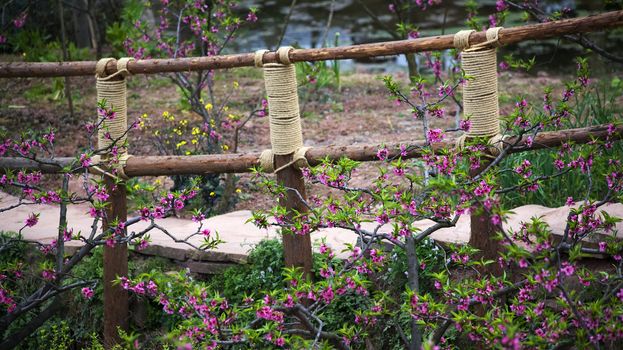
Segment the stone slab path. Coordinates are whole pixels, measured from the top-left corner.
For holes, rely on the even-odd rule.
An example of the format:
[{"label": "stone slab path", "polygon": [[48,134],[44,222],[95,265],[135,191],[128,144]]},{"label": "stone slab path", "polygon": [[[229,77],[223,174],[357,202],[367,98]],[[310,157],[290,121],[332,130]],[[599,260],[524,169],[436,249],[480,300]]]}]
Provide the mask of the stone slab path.
[{"label": "stone slab path", "polygon": [[[232,264],[245,262],[249,250],[262,239],[279,237],[276,228],[260,229],[246,222],[251,216],[251,211],[237,211],[203,220],[204,227],[219,233],[221,239],[225,241],[217,250],[201,252],[197,251],[182,243],[177,243],[160,231],[150,231],[151,245],[140,253],[151,255],[155,255],[173,259],[195,272],[204,273],[216,273]],[[40,213],[39,222],[36,226],[23,229],[22,233],[26,240],[48,243],[56,238],[59,218],[59,205],[28,205],[0,213],[0,231],[19,231],[24,225],[24,221],[30,213]],[[514,214],[509,216],[504,228],[518,228],[521,222],[530,220],[532,216],[542,216],[556,235],[562,234],[570,207],[550,208],[535,205],[526,205],[513,210]],[[455,227],[442,229],[431,235],[436,240],[449,243],[463,243],[469,241],[470,223],[470,216],[462,216]],[[350,231],[342,229],[325,229],[312,234],[312,241],[317,242],[323,239],[338,252],[343,249],[345,243],[356,243],[357,235]],[[67,218],[69,225],[75,231],[90,232],[92,220],[88,214],[88,205],[73,205],[68,208]],[[197,224],[190,220],[171,217],[158,220],[159,224],[180,239],[186,237],[196,231]],[[623,217],[623,204],[609,204],[600,208],[613,216]],[[0,208],[5,208],[17,202],[17,198],[0,191]],[[147,226],[147,222],[140,222],[129,227],[131,231],[139,231]],[[415,223],[422,229],[429,227],[433,222],[426,220]],[[68,249],[77,248],[82,244],[78,241],[67,242]],[[196,236],[189,241],[197,245],[201,244],[203,238]],[[616,228],[623,234],[623,223],[619,223]],[[388,224],[385,228],[389,231],[391,228]],[[372,222],[369,227],[375,227]]]}]

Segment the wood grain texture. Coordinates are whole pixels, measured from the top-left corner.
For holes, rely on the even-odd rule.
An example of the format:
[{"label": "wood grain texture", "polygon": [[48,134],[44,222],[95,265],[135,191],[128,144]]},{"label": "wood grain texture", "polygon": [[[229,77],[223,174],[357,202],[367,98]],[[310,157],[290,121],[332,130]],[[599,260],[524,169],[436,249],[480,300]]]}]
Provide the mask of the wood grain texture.
[{"label": "wood grain texture", "polygon": [[[502,250],[501,242],[495,238],[499,228],[491,222],[491,217],[484,209],[482,205],[478,204],[472,208],[470,215],[470,234],[469,245],[479,250],[474,259],[478,260],[482,259],[487,260],[493,260],[492,264],[482,267],[482,272],[489,273],[495,276],[501,276],[503,271],[497,260]],[[477,169],[470,170],[470,176],[476,176],[479,174],[490,164],[490,160],[482,159],[481,166]]]},{"label": "wood grain texture", "polygon": [[[406,40],[316,49],[296,49],[291,51],[289,57],[292,62],[364,58],[449,49],[453,47],[453,34]],[[500,44],[510,44],[528,40],[540,40],[572,34],[601,31],[623,25],[623,11],[614,11],[590,16],[501,29],[499,36]],[[193,57],[173,59],[153,59],[132,61],[128,65],[128,70],[133,74],[153,74],[169,72],[185,72],[250,66],[254,66],[254,53],[203,57]],[[30,63],[20,62],[0,63],[0,78],[26,77],[86,76],[95,74],[96,61],[80,62]],[[485,32],[477,32],[470,35],[470,43],[476,44],[486,41]],[[279,63],[278,56],[275,52],[269,52],[264,55],[264,63]],[[116,71],[116,61],[112,61],[107,64],[106,71],[110,75]]]},{"label": "wood grain texture", "polygon": [[[118,327],[124,330],[128,331],[128,320],[129,314],[128,293],[118,284],[114,286],[113,282],[117,277],[128,276],[128,250],[126,244],[116,244],[114,247],[104,246],[103,261],[103,269],[104,321],[104,343],[107,348],[111,348],[116,344],[120,344],[121,341],[118,334]],[[110,200],[111,204],[107,210],[107,218],[103,222],[103,230],[107,230],[109,226],[110,221],[116,220],[125,222],[127,219],[127,211],[126,190],[124,185],[115,185],[113,180],[106,176],[105,180],[107,190],[110,195]]]},{"label": "wood grain texture", "polygon": [[[285,266],[290,267],[297,267],[302,269],[306,278],[312,278],[312,247],[310,233],[304,235],[294,234],[282,234],[284,253]],[[281,206],[285,206],[288,210],[288,216],[294,215],[293,209],[301,214],[309,211],[300,198],[306,199],[306,193],[305,184],[301,170],[291,166],[282,170],[276,174],[277,182],[288,188],[298,191],[298,194],[291,190],[287,191],[287,195],[279,200]],[[278,168],[290,162],[292,158],[292,154],[288,155],[275,155],[275,167]]]}]

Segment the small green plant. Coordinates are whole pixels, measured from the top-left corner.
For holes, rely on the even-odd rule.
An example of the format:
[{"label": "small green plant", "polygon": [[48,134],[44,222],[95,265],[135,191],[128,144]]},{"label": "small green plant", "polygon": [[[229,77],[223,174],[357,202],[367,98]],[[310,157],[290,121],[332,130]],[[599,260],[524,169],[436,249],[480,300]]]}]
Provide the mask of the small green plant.
[{"label": "small green plant", "polygon": [[[570,104],[574,112],[572,117],[565,123],[565,127],[572,128],[578,128],[604,124],[618,124],[622,121],[623,110],[617,100],[623,92],[623,85],[616,76],[610,82],[606,80],[595,82],[593,86],[585,91],[574,96]],[[505,206],[510,208],[528,204],[537,204],[549,207],[557,207],[563,205],[570,196],[575,201],[583,200],[588,190],[588,186],[592,186],[594,199],[604,195],[608,189],[606,182],[589,182],[586,177],[571,173],[548,179],[548,185],[539,187],[537,191],[525,193],[513,192],[505,193],[501,198]],[[513,167],[522,162],[527,161],[544,174],[554,174],[558,172],[552,161],[558,153],[558,149],[545,149],[511,155],[501,163],[503,167]],[[501,173],[500,180],[503,187],[509,187],[517,181],[518,174],[511,172]],[[619,143],[613,143],[608,151],[614,158],[623,159],[623,146]],[[593,174],[602,174],[609,165],[595,160]]]},{"label": "small green plant", "polygon": [[66,350],[73,349],[75,343],[75,339],[72,334],[72,331],[68,322],[64,320],[57,320],[48,323],[45,327],[43,327],[36,333],[35,340],[36,345],[31,343],[29,346],[35,346],[39,349],[58,350]]},{"label": "small green plant", "polygon": [[280,287],[283,283],[283,278],[281,272],[284,266],[283,259],[283,249],[280,241],[276,239],[269,239],[260,242],[250,251],[247,264],[233,267],[226,270],[222,275],[213,277],[210,283],[225,297],[235,300],[242,300],[247,293],[260,293],[265,290],[272,290]]}]

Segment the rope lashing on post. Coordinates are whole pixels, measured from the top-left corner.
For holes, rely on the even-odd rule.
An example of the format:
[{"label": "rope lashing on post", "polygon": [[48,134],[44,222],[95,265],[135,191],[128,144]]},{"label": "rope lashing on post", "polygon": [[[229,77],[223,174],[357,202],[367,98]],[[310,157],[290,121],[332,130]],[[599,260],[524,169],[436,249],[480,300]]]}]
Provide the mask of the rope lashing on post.
[{"label": "rope lashing on post", "polygon": [[457,146],[462,148],[466,138],[485,137],[490,137],[489,142],[492,146],[491,153],[498,154],[503,148],[503,138],[500,134],[498,92],[496,47],[500,46],[498,33],[503,27],[497,27],[486,30],[486,41],[473,46],[469,45],[469,37],[475,30],[461,30],[454,35],[454,45],[457,49],[462,51],[461,56],[462,67],[466,75],[471,78],[463,85],[463,103],[464,115],[468,117],[471,122],[470,130],[460,137],[457,141]]},{"label": "rope lashing on post", "polygon": [[[105,70],[108,63],[114,60],[114,58],[105,58],[98,61],[96,67],[96,80],[97,98],[98,102],[104,100],[106,109],[112,109],[114,113],[114,118],[104,118],[98,132],[98,149],[108,152],[101,156],[93,156],[93,162],[96,166],[92,167],[95,173],[106,175],[115,178],[128,179],[124,172],[124,167],[130,157],[127,150],[127,133],[128,129],[127,120],[127,99],[126,76],[131,75],[127,69],[127,64],[134,58],[122,58],[117,61],[117,71],[113,74],[106,76]],[[111,159],[111,152],[113,146],[117,146],[117,158],[119,161],[114,167],[116,174],[112,174],[98,166],[96,164],[105,164],[109,163]]]},{"label": "rope lashing on post", "polygon": [[[269,112],[270,134],[272,149],[263,151],[260,157],[260,165],[264,171],[276,173],[292,165],[301,168],[309,166],[305,157],[308,147],[303,147],[302,132],[299,108],[296,75],[295,66],[290,63],[289,53],[293,48],[289,46],[278,48],[277,53],[280,64],[263,64],[263,56],[268,50],[256,50],[254,59],[256,67],[262,67],[264,71],[264,78],[267,96]],[[292,161],[276,169],[274,165],[274,155],[287,155],[293,154]]]}]

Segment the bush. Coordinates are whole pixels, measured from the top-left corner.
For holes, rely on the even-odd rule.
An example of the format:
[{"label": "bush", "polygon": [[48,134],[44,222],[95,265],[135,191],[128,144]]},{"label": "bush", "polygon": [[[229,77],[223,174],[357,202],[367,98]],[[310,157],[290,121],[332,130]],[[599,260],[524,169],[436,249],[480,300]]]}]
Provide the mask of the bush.
[{"label": "bush", "polygon": [[[619,124],[623,115],[623,110],[617,100],[623,92],[623,84],[617,77],[610,81],[606,80],[596,82],[592,87],[576,95],[571,103],[572,107],[575,112],[574,117],[563,124],[565,128],[577,128],[614,123]],[[579,176],[574,173],[567,173],[547,180],[547,186],[542,186],[535,192],[522,193],[514,191],[505,194],[501,198],[505,207],[510,208],[528,204],[537,204],[549,207],[558,207],[564,205],[568,197],[572,197],[575,201],[581,201],[589,190],[588,186],[592,186],[591,199],[595,200],[605,195],[608,189],[606,181],[589,181],[588,176]],[[511,155],[500,164],[502,168],[515,168],[521,163],[527,160],[544,175],[549,176],[556,174],[559,170],[554,167],[552,160],[556,158],[558,149],[544,149]],[[513,172],[505,172],[500,175],[501,187],[508,188],[516,184],[520,175]],[[614,142],[609,152],[609,157],[616,159],[623,159],[623,144]],[[603,174],[608,167],[607,159],[595,159],[592,174]]]}]

